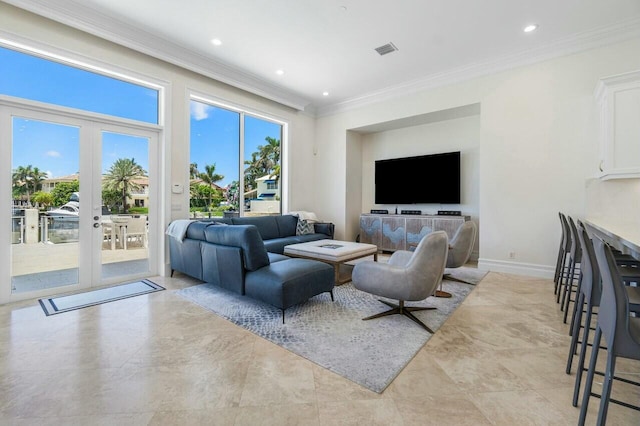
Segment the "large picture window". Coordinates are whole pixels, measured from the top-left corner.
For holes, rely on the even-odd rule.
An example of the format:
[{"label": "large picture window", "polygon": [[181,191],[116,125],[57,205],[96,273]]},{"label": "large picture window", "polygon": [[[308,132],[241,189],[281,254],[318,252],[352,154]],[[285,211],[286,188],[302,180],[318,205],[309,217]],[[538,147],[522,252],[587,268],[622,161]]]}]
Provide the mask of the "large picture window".
[{"label": "large picture window", "polygon": [[82,69],[47,59],[2,47],[0,47],[0,94],[12,96],[41,102],[155,124],[159,124],[159,90]]},{"label": "large picture window", "polygon": [[190,209],[192,217],[256,216],[281,214],[282,209],[281,176],[281,156],[283,133],[283,123],[256,116],[244,111],[234,110],[197,100],[190,100]]}]

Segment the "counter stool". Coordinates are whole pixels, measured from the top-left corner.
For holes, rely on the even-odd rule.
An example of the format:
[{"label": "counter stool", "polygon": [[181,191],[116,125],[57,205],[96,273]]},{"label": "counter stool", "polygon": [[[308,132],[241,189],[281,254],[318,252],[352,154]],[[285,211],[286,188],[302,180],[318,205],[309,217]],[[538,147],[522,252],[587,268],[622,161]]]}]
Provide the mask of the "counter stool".
[{"label": "counter stool", "polygon": [[[570,375],[573,358],[579,344],[581,345],[576,376],[572,406],[576,407],[578,403],[579,393],[582,377],[586,352],[590,330],[593,308],[600,306],[601,292],[601,283],[600,272],[594,251],[593,244],[582,223],[578,221],[578,235],[583,254],[583,261],[581,265],[582,276],[576,308],[571,322],[572,336],[567,362],[566,373]],[[625,287],[630,301],[630,310],[640,312],[640,288]],[[587,313],[583,327],[581,322],[583,313]],[[584,328],[584,333],[580,336],[580,329]],[[624,272],[628,274],[629,270]]]},{"label": "counter stool", "polygon": [[[561,309],[564,313],[563,322],[567,323],[567,315],[570,301],[574,303],[575,299],[571,299],[571,294],[575,292],[577,295],[577,290],[581,277],[579,266],[582,260],[582,250],[578,239],[578,235],[575,223],[569,215],[568,220],[569,230],[569,234],[571,242],[568,270],[566,271],[564,283],[562,290],[562,299],[560,303]],[[560,298],[560,291],[557,295],[558,301]],[[578,276],[577,281],[575,275],[578,270]]]},{"label": "counter stool", "polygon": [[[571,241],[570,262],[569,266],[570,270],[568,279],[564,281],[561,309],[564,313],[563,321],[566,323],[570,303],[577,301],[581,279],[581,267],[578,282],[574,284],[575,278],[575,265],[576,261],[581,262],[583,254],[583,248],[579,241],[578,232],[575,224],[572,218],[568,217],[569,236]],[[619,251],[613,255],[624,282],[628,284],[633,282],[640,283],[640,261],[627,254],[624,254]],[[572,318],[575,317],[577,307],[574,302]],[[570,327],[569,334],[572,335],[574,327]],[[576,293],[575,298],[571,298],[574,292]],[[578,223],[584,228],[584,227],[578,219]],[[574,242],[579,246],[574,248]],[[595,264],[595,256],[593,262]]]},{"label": "counter stool", "polygon": [[[617,268],[616,262],[610,249],[599,237],[594,242],[594,250],[601,275],[602,289],[600,305],[591,356],[578,424],[581,426],[585,424],[586,416],[590,397],[599,395],[591,393],[601,338],[605,337],[607,349],[607,361],[605,369],[600,405],[596,424],[600,426],[605,425],[609,402],[615,403],[640,411],[640,407],[610,398],[617,357],[640,360],[640,318],[630,316],[629,298]],[[640,386],[640,383],[625,380],[625,382]]]},{"label": "counter stool", "polygon": [[566,216],[561,212],[559,212],[559,216],[562,232],[555,271],[554,278],[555,287],[554,285],[554,294],[557,294],[563,276],[567,265],[567,260],[571,246],[571,240],[569,235],[568,224],[566,220]]}]

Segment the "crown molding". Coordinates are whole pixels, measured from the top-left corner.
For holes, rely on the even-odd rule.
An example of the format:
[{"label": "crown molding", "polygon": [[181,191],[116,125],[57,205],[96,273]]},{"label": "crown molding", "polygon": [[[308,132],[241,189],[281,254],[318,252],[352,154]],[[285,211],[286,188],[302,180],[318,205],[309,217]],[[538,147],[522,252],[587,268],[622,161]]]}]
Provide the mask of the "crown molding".
[{"label": "crown molding", "polygon": [[633,38],[640,37],[640,18],[633,18],[617,24],[574,35],[537,48],[513,53],[487,61],[480,62],[449,70],[378,90],[334,104],[318,108],[315,114],[319,117],[333,115],[399,97],[476,78],[527,65],[600,47]]},{"label": "crown molding", "polygon": [[495,73],[607,45],[640,36],[640,18],[636,17],[616,24],[571,36],[534,49],[518,52],[434,74],[371,92],[333,104],[315,108],[309,100],[287,89],[267,82],[256,76],[207,57],[164,38],[158,37],[127,23],[115,20],[113,16],[100,13],[77,0],[1,0],[7,3],[134,50],[292,108],[315,117],[328,116],[423,91],[452,84]]},{"label": "crown molding", "polygon": [[47,0],[2,0],[6,3],[69,26],[172,64],[292,108],[303,111],[310,101],[282,87],[271,84],[254,75],[231,67],[221,62],[211,59],[164,38],[158,37],[127,23],[116,20],[111,16],[96,11],[78,1],[70,0],[58,0],[54,2]]}]

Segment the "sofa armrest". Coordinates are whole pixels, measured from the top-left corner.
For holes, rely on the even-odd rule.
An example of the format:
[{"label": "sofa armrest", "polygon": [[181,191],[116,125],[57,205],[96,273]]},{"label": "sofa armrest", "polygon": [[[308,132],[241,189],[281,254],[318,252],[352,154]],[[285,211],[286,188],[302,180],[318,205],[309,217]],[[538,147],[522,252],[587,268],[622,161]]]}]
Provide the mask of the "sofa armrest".
[{"label": "sofa armrest", "polygon": [[202,272],[202,280],[242,295],[245,293],[244,278],[245,272],[243,268],[243,253],[241,247],[227,246],[205,242],[201,242]]},{"label": "sofa armrest", "polygon": [[202,261],[200,251],[202,241],[193,239],[186,239],[183,241],[176,240],[175,238],[168,238],[169,244],[171,271],[178,271],[201,280],[203,278],[202,271]]},{"label": "sofa armrest", "polygon": [[334,237],[335,226],[333,223],[327,222],[316,222],[318,223],[314,223],[314,229],[316,233],[321,233],[326,235],[331,239],[335,238]]}]

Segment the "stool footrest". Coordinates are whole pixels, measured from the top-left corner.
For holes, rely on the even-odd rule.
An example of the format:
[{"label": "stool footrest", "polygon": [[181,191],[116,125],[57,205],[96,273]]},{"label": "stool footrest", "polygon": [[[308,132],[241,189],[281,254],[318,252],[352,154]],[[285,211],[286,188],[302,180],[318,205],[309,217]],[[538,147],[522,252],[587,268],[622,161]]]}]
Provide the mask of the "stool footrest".
[{"label": "stool footrest", "polygon": [[[640,411],[640,406],[631,405],[631,404],[611,398],[609,398],[609,402],[626,407],[627,408],[633,409],[637,411]],[[591,391],[590,396],[598,398],[601,398],[601,395],[592,392]]]}]

